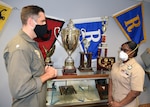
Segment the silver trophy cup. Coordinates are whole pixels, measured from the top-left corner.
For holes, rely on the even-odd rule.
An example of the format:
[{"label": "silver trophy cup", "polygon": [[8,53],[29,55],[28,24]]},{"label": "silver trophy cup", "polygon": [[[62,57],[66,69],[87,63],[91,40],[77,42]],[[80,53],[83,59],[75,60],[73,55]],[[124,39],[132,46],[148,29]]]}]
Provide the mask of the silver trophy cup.
[{"label": "silver trophy cup", "polygon": [[62,29],[60,33],[61,33],[62,43],[57,39],[61,46],[62,45],[66,51],[68,55],[69,56],[65,59],[65,63],[63,69],[63,73],[66,74],[74,74],[76,73],[76,69],[74,65],[74,61],[72,57],[71,56],[71,55],[75,50],[78,44],[78,43],[80,32],[81,31],[75,28],[72,20],[70,19],[69,23],[68,23],[66,28]]}]

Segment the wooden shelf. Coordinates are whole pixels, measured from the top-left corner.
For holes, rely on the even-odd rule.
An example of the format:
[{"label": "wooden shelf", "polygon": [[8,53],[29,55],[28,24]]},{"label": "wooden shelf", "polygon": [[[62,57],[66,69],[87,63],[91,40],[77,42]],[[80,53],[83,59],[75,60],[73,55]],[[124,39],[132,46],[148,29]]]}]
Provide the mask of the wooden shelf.
[{"label": "wooden shelf", "polygon": [[71,80],[69,79],[74,80],[78,79],[78,80],[86,78],[84,79],[105,79],[109,77],[109,74],[108,73],[104,74],[96,74],[93,72],[80,72],[78,69],[76,75],[72,74],[74,75],[63,75],[62,73],[62,69],[57,69],[58,71],[58,76],[54,79],[52,81],[68,80]]},{"label": "wooden shelf", "polygon": [[69,75],[57,76],[56,80],[57,79],[65,79],[76,78],[74,79],[81,78],[98,78],[103,77],[101,78],[105,77],[103,78],[108,77],[108,74],[94,74],[92,75]]}]

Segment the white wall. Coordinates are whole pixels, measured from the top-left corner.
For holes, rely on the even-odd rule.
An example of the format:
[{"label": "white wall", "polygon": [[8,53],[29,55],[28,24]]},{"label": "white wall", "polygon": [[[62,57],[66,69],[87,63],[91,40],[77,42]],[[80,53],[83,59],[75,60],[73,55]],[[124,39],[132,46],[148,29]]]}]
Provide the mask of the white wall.
[{"label": "white wall", "polygon": [[[111,16],[117,12],[127,8],[139,2],[132,0],[1,0],[13,7],[15,7],[12,12],[4,28],[0,34],[0,87],[0,107],[10,107],[11,105],[11,96],[9,90],[7,73],[4,65],[3,54],[3,50],[7,42],[17,33],[21,26],[20,17],[20,12],[22,7],[31,4],[35,4],[40,6],[44,8],[46,13],[46,15],[53,16],[63,19],[65,19],[67,24],[70,18],[74,19],[81,18],[86,18],[106,16]],[[108,28],[106,32],[107,38],[108,48],[109,48],[108,52],[108,56],[113,56],[117,57],[117,53],[121,44],[127,41],[126,37],[124,35],[112,17],[109,18],[109,23]],[[144,7],[145,11],[144,18],[144,22],[146,30],[147,38],[147,42],[142,44],[139,49],[139,55],[137,58],[138,62],[142,65],[143,65],[143,63],[140,57],[141,53],[148,47],[150,46],[150,20],[149,22],[150,16],[150,3],[146,2],[144,2]],[[52,59],[54,62],[54,66],[57,67],[61,67],[64,65],[64,61],[67,55],[63,48],[56,42],[56,49],[54,55],[53,54]],[[141,94],[140,99],[140,103],[146,103],[150,102],[150,83],[147,77],[145,83],[146,91]],[[72,56],[75,60],[75,66],[78,67],[79,65],[79,53],[80,49],[76,49]],[[60,56],[59,52],[62,52],[62,56]],[[65,23],[64,28],[66,25]]]}]

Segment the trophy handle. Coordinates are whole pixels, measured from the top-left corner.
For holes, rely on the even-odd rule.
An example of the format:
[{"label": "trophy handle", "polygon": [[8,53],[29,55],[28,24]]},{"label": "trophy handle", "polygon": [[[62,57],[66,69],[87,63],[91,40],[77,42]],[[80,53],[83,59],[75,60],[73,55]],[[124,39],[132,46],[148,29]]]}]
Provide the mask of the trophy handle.
[{"label": "trophy handle", "polygon": [[63,47],[63,45],[58,38],[56,33],[57,29],[59,34],[60,30],[60,27],[55,27],[54,30],[54,35],[59,44]]},{"label": "trophy handle", "polygon": [[81,41],[80,39],[77,46],[77,49],[84,40],[85,40],[85,33],[82,32],[83,29],[80,30],[81,34],[80,34],[82,37]]},{"label": "trophy handle", "polygon": [[[59,34],[60,32],[60,27],[55,27],[54,30],[54,35],[59,44],[66,50],[61,42],[58,38],[56,33],[57,29]],[[71,55],[67,52],[67,53],[69,56]]]}]

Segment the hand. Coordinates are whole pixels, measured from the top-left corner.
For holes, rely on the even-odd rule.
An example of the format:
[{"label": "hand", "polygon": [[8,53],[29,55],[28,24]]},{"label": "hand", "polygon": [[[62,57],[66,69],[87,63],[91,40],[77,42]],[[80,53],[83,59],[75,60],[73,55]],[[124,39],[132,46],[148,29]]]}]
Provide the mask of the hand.
[{"label": "hand", "polygon": [[49,77],[49,79],[54,78],[57,76],[57,70],[54,68],[50,66],[45,66],[45,75],[46,73]]},{"label": "hand", "polygon": [[106,104],[111,107],[111,105],[113,102],[114,101],[110,101]]},{"label": "hand", "polygon": [[56,77],[57,75],[57,70],[54,68],[50,66],[46,66],[45,69],[45,73],[44,74],[40,76],[42,83],[46,82],[48,80]]},{"label": "hand", "polygon": [[120,103],[115,101],[111,101],[109,104],[110,107],[121,107]]}]

